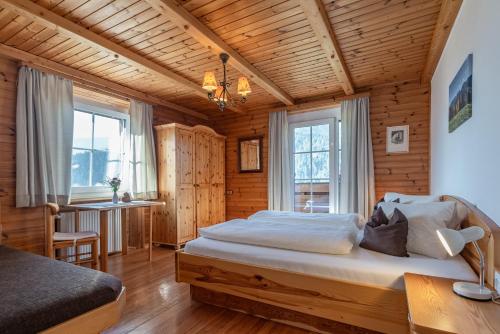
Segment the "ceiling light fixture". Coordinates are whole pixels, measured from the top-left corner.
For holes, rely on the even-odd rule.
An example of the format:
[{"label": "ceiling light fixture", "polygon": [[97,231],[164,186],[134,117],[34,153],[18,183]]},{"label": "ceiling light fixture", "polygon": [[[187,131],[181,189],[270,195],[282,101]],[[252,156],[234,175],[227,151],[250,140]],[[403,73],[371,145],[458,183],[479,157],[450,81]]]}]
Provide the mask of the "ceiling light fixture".
[{"label": "ceiling light fixture", "polygon": [[[220,111],[224,111],[227,106],[232,106],[236,105],[236,101],[233,99],[228,90],[231,84],[228,82],[227,77],[226,65],[229,59],[229,55],[225,53],[221,53],[220,58],[223,65],[223,80],[217,84],[214,71],[209,71],[205,72],[203,82],[202,88],[208,91],[208,100],[216,103]],[[241,75],[238,80],[237,92],[240,96],[240,102],[245,104],[247,97],[251,92],[250,84],[247,78]]]}]

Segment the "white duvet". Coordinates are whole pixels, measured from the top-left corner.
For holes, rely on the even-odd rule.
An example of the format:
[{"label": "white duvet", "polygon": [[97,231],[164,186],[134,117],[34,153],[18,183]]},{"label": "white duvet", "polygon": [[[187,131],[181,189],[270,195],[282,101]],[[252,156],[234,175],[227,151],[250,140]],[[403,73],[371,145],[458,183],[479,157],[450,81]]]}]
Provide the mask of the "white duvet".
[{"label": "white duvet", "polygon": [[237,243],[278,248],[298,251],[340,255],[350,253],[355,243],[358,230],[357,225],[359,218],[358,214],[329,215],[316,220],[311,217],[307,219],[291,212],[287,218],[285,212],[275,217],[268,215],[252,216],[251,219],[236,219],[220,224],[200,229],[200,235],[205,238]]}]

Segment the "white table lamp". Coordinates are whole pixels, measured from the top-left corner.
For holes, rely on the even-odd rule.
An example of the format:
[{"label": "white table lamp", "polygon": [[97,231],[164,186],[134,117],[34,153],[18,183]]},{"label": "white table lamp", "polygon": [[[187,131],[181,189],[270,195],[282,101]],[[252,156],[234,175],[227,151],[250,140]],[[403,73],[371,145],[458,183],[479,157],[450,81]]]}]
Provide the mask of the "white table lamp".
[{"label": "white table lamp", "polygon": [[438,236],[444,247],[450,256],[455,256],[461,252],[467,243],[472,242],[479,256],[480,263],[479,284],[467,282],[455,282],[453,285],[453,291],[461,296],[477,300],[491,300],[493,292],[484,286],[484,256],[476,241],[484,237],[484,231],[481,227],[473,226],[462,230],[442,229],[437,230]]}]

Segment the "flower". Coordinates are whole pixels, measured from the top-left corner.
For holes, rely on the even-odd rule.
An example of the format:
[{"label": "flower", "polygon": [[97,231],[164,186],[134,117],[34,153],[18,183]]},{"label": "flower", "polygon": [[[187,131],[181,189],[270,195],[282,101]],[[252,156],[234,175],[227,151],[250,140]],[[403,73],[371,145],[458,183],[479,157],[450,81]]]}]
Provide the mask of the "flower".
[{"label": "flower", "polygon": [[112,188],[113,192],[117,192],[118,191],[121,184],[121,180],[117,177],[109,178],[109,176],[105,182],[108,185]]}]

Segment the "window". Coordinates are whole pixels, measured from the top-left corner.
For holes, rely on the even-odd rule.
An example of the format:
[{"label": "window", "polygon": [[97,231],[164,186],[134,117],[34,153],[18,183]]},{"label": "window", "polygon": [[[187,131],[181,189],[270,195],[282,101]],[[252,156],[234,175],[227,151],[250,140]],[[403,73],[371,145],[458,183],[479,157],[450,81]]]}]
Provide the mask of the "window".
[{"label": "window", "polygon": [[[293,122],[294,118],[290,116],[290,138],[292,175],[294,194],[294,210],[302,212],[337,212],[338,182],[339,141],[337,136],[339,123],[333,115],[332,117],[317,119]],[[314,114],[308,116],[314,119]]]},{"label": "window", "polygon": [[125,181],[125,149],[128,139],[129,116],[123,113],[94,106],[76,102],[74,114],[74,129],[72,159],[72,191],[73,197],[103,197],[110,193],[110,188],[105,184],[106,178],[119,177]]}]

